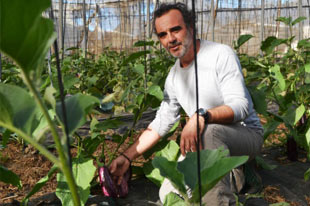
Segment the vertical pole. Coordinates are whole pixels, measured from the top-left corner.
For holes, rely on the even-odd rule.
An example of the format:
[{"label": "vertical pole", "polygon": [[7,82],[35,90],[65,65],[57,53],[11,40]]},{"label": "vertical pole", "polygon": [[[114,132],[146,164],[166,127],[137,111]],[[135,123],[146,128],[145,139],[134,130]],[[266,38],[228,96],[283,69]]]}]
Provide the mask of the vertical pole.
[{"label": "vertical pole", "polygon": [[59,32],[58,36],[60,44],[60,51],[64,52],[63,51],[63,0],[59,0],[58,18],[58,24]]},{"label": "vertical pole", "polygon": [[214,4],[214,0],[211,0],[211,33],[212,37],[211,35],[211,40],[214,41],[214,33],[215,21],[215,17]]},{"label": "vertical pole", "polygon": [[[264,16],[265,12],[264,14],[265,4],[265,0],[261,0],[261,24],[260,39],[261,43],[264,39]],[[260,51],[260,52],[262,56],[262,51]]]},{"label": "vertical pole", "polygon": [[241,34],[241,8],[242,0],[238,0],[238,36],[242,35]]},{"label": "vertical pole", "polygon": [[204,6],[203,2],[205,1],[201,0],[201,33],[200,31],[201,35],[200,33],[200,38],[203,39],[203,21],[204,23],[203,18],[204,14],[203,9],[203,4]]},{"label": "vertical pole", "polygon": [[2,57],[0,52],[0,83],[2,80]]},{"label": "vertical pole", "polygon": [[[303,22],[300,22],[299,25],[298,40],[302,40],[303,38]],[[299,0],[298,3],[298,17],[301,17],[302,15],[302,0]]]},{"label": "vertical pole", "polygon": [[147,26],[146,24],[147,28],[147,36],[146,34],[147,38],[150,38],[150,27],[151,29],[150,24],[150,0],[147,0]]},{"label": "vertical pole", "polygon": [[87,36],[86,21],[86,9],[85,0],[83,0],[83,22],[84,26],[83,24],[84,28],[84,56],[86,59],[87,55]]},{"label": "vertical pole", "polygon": [[61,45],[62,43],[62,51],[63,49],[62,56],[62,60],[64,57],[65,50],[65,46],[64,44],[65,40],[66,24],[66,19],[67,7],[68,3],[66,0],[64,9],[63,22],[62,40]]}]

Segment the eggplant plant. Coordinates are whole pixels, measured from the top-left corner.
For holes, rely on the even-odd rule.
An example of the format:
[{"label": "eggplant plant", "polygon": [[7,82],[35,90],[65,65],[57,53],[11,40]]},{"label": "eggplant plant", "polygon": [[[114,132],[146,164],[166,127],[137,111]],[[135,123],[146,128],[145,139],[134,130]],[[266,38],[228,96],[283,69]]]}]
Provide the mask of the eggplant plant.
[{"label": "eggplant plant", "polygon": [[[17,86],[0,83],[0,126],[15,133],[36,148],[42,154],[51,161],[60,172],[58,174],[58,187],[56,193],[64,205],[82,205],[86,202],[89,192],[89,179],[92,179],[95,168],[90,159],[83,159],[78,157],[72,161],[73,171],[70,164],[69,153],[66,135],[64,128],[64,113],[60,104],[56,102],[54,89],[50,87],[46,88],[43,96],[39,95],[38,83],[45,57],[48,50],[56,39],[56,35],[52,21],[42,17],[42,12],[50,6],[50,0],[31,0],[27,1],[11,0],[1,0],[0,15],[0,51],[15,61],[21,71],[22,78],[27,88],[22,88]],[[68,135],[72,135],[76,129],[83,125],[86,121],[86,116],[95,104],[99,104],[99,100],[94,97],[82,94],[77,94],[65,99],[65,105],[67,109],[66,114],[68,122]],[[41,144],[39,140],[44,137],[46,132],[50,132],[53,137],[58,154],[58,157],[53,154],[45,147]],[[62,128],[62,138],[57,130],[58,126]],[[81,178],[81,171],[88,171],[85,175]],[[32,192],[36,192],[41,185],[37,185]],[[5,175],[10,173],[3,170]],[[42,179],[41,184],[46,180]],[[52,169],[52,173],[57,169]]]}]

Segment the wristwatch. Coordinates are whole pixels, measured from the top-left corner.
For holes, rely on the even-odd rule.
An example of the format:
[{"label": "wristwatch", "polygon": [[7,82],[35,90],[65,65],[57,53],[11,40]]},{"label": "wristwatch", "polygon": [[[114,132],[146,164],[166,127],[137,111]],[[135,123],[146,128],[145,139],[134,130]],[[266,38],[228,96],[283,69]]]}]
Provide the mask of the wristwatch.
[{"label": "wristwatch", "polygon": [[198,115],[203,117],[205,121],[205,123],[208,123],[209,118],[209,114],[208,111],[202,108],[200,108],[200,110],[199,108],[197,112],[198,114]]}]

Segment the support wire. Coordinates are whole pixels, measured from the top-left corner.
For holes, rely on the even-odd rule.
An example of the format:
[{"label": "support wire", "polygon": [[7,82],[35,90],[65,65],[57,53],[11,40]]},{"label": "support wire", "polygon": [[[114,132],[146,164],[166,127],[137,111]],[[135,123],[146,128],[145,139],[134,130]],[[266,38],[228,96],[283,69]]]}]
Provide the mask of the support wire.
[{"label": "support wire", "polygon": [[[192,0],[193,21],[193,36],[194,50],[194,54],[195,72],[196,92],[196,110],[198,113],[199,105],[199,101],[198,82],[198,77],[197,58],[197,53],[196,34],[196,27],[195,22],[196,18],[195,9],[195,0]],[[200,141],[199,122],[199,116],[197,113],[197,122],[196,120],[197,128],[197,143],[196,147],[197,151],[197,170],[198,176],[199,194],[199,200],[200,206],[202,205],[201,196],[201,183],[200,164]]]}]

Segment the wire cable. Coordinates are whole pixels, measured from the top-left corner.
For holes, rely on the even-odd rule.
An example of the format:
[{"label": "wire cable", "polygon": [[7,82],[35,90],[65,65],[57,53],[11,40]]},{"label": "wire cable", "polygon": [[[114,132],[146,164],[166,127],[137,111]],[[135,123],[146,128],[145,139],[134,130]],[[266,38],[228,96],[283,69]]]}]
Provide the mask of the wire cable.
[{"label": "wire cable", "polygon": [[[198,74],[197,55],[196,28],[195,22],[196,18],[195,7],[195,0],[192,0],[192,4],[193,20],[193,35],[194,53],[195,78],[196,88],[196,110],[198,113],[199,105],[199,100],[198,81]],[[202,205],[202,203],[201,198],[202,200],[201,193],[201,183],[200,164],[200,141],[199,122],[199,116],[197,113],[197,122],[196,120],[197,128],[197,142],[196,146],[197,154],[197,169],[198,177],[199,195],[199,200],[200,206]]]}]

